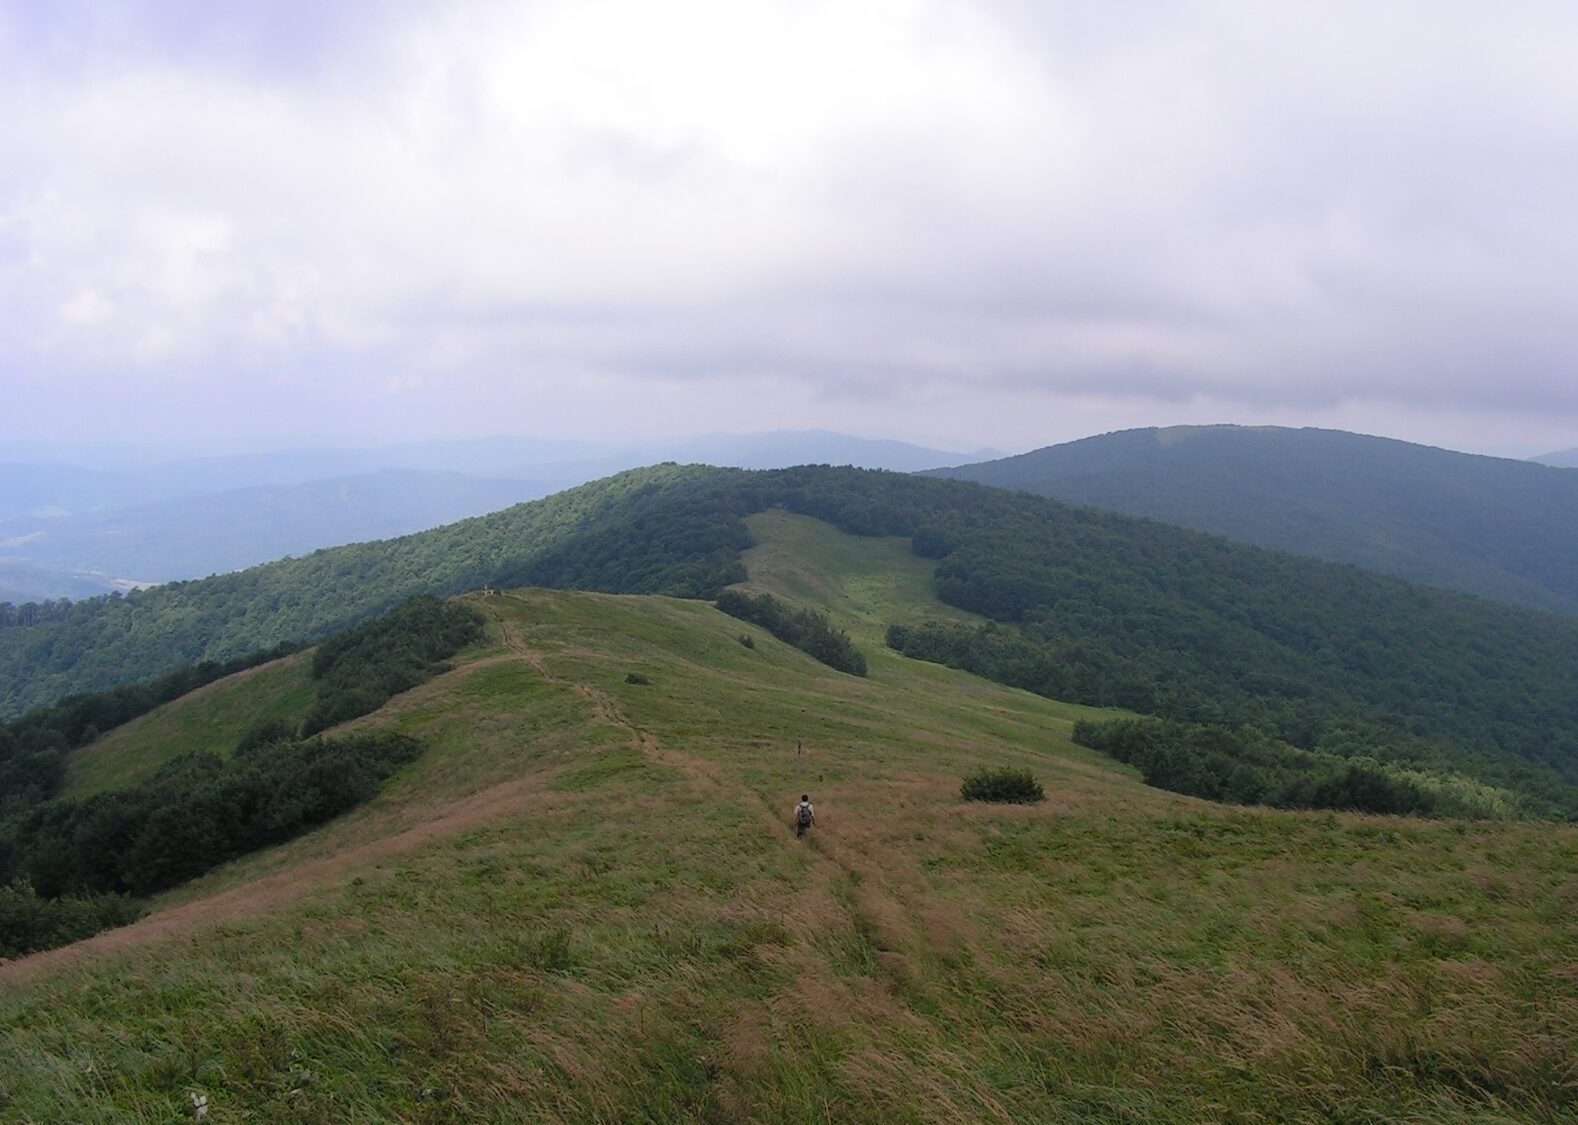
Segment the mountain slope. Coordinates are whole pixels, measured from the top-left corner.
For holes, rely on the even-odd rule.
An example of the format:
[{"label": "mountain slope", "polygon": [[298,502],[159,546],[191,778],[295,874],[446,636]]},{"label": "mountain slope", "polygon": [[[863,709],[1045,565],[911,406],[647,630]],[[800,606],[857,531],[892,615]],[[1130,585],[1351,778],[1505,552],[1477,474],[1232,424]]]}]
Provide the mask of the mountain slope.
[{"label": "mountain slope", "polygon": [[1326,430],[1209,426],[1135,430],[1103,435],[996,461],[931,471],[935,475],[1012,488],[1227,536],[1235,540],[1354,565],[1407,579],[1578,616],[1578,473],[1523,462],[1463,454],[1397,441]]},{"label": "mountain slope", "polygon": [[661,465],[421,535],[323,552],[241,573],[75,606],[54,618],[0,628],[0,668],[10,707],[90,682],[146,678],[161,665],[250,653],[290,638],[311,639],[372,616],[417,593],[522,585],[708,596],[745,573],[739,554],[753,542],[745,518],[777,508],[819,518],[858,536],[910,535],[914,554],[936,558],[937,593],[954,609],[983,615],[1035,646],[1033,687],[1055,697],[1128,708],[1192,723],[1250,724],[1298,747],[1459,772],[1520,792],[1539,814],[1572,815],[1578,804],[1578,623],[1173,528],[962,482],[817,467],[759,473]]},{"label": "mountain slope", "polygon": [[657,461],[672,460],[756,469],[819,462],[906,471],[958,462],[962,456],[895,441],[878,441],[822,431],[786,431],[746,435],[712,435],[616,451],[578,443],[502,438],[405,444],[371,449],[308,449],[176,460],[103,471],[48,464],[0,464],[0,603],[88,597],[135,586],[201,577],[347,543],[396,537],[485,513]]},{"label": "mountain slope", "polygon": [[[1546,825],[1452,824],[1224,809],[1149,789],[1067,741],[1073,709],[875,648],[866,680],[835,673],[765,635],[740,645],[740,623],[696,602],[524,590],[475,600],[492,619],[490,643],[355,726],[418,734],[430,748],[370,805],[286,846],[245,859],[167,897],[148,920],[81,945],[0,967],[0,1054],[8,1059],[4,1109],[24,1120],[172,1119],[204,1098],[211,1114],[304,1120],[785,1121],[1454,1119],[1480,1115],[1557,1121],[1575,1105],[1566,1049],[1578,1034],[1578,935],[1565,923],[1578,830]],[[751,584],[782,596],[849,588],[856,613],[819,603],[857,636],[878,618],[949,612],[917,590],[903,541],[849,538],[771,514],[757,520]],[[962,804],[958,778],[981,764],[1030,767],[1048,784],[1048,802],[1024,809]],[[790,806],[809,789],[820,824],[803,843],[787,827]]]}]

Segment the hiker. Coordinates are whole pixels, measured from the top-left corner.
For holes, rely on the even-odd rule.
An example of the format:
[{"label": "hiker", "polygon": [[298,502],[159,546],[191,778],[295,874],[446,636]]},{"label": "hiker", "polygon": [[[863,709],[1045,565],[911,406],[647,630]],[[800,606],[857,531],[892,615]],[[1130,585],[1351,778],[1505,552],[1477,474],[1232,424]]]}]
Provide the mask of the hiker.
[{"label": "hiker", "polygon": [[814,807],[810,801],[809,796],[803,794],[794,812],[794,821],[797,837],[803,837],[808,828],[815,824]]}]

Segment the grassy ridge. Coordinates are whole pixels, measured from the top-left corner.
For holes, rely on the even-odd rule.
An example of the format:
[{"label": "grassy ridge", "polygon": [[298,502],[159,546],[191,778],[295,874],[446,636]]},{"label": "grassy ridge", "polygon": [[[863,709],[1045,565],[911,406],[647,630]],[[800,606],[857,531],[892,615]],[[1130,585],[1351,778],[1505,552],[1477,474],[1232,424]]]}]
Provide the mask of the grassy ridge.
[{"label": "grassy ridge", "polygon": [[[72,692],[90,691],[139,680],[187,664],[234,657],[286,641],[314,641],[367,620],[420,593],[447,596],[502,582],[544,582],[571,577],[564,560],[582,556],[594,539],[638,510],[687,493],[700,481],[723,470],[658,466],[570,490],[549,498],[399,539],[348,545],[195,581],[172,583],[125,596],[84,600],[37,624],[0,626],[0,716],[17,714]],[[632,589],[677,592],[691,574],[700,572],[712,587],[741,575],[706,572],[694,559],[712,545],[668,541],[661,523],[645,538],[625,532],[616,539],[647,553],[644,573],[620,572]],[[720,566],[732,563],[738,542]]]},{"label": "grassy ridge", "polygon": [[[0,1111],[24,1120],[165,1120],[189,1112],[194,1091],[218,1114],[314,1120],[748,1121],[1562,1119],[1578,1104],[1569,1048],[1578,1038],[1575,829],[1228,809],[1156,791],[1067,740],[1074,718],[1098,715],[873,648],[868,679],[846,677],[767,637],[741,647],[737,622],[698,603],[538,591],[476,600],[490,617],[490,644],[352,727],[418,734],[431,748],[367,807],[284,847],[242,860],[169,897],[154,918],[84,953],[0,969],[0,1056],[9,1059]],[[1031,808],[964,805],[958,779],[981,765],[1032,768],[1049,797]],[[849,588],[919,617],[937,610],[871,570],[849,574]],[[791,804],[809,788],[822,823],[802,845],[787,827]],[[795,524],[813,562],[850,550],[846,536]],[[826,606],[857,639],[871,626]],[[755,589],[798,597],[757,570]]]},{"label": "grassy ridge", "polygon": [[0,629],[0,692],[29,651],[19,691],[44,691],[61,676],[110,675],[118,661],[157,661],[183,645],[202,647],[290,623],[295,634],[316,635],[327,617],[357,619],[382,599],[417,587],[444,592],[504,581],[698,597],[744,577],[739,551],[749,540],[747,519],[778,509],[822,519],[861,537],[905,536],[934,566],[942,601],[1015,628],[964,638],[977,670],[996,676],[1004,658],[1027,665],[1037,691],[1098,706],[1116,705],[1189,723],[1253,726],[1302,750],[1380,760],[1406,769],[1461,773],[1513,791],[1539,815],[1578,817],[1578,623],[1169,528],[960,482],[816,466],[760,473],[658,465],[494,516],[400,541],[293,562],[69,612],[61,619]]}]

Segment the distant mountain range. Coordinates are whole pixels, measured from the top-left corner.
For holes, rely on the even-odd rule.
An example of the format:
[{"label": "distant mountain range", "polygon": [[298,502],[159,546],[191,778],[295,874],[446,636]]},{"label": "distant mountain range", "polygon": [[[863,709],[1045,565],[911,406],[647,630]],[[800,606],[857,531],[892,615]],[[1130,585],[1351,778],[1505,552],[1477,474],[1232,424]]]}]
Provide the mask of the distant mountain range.
[{"label": "distant mountain range", "polygon": [[1549,466],[1570,468],[1578,467],[1578,449],[1569,449],[1539,456],[1529,459],[1533,462]]},{"label": "distant mountain range", "polygon": [[784,431],[749,435],[709,435],[619,449],[587,443],[503,437],[399,444],[373,449],[317,448],[146,463],[128,454],[90,466],[41,462],[0,464],[0,603],[84,597],[139,585],[202,577],[327,547],[404,535],[544,496],[627,469],[665,460],[758,470],[819,462],[906,472],[959,462],[965,455],[893,441],[870,440],[824,431]]},{"label": "distant mountain range", "polygon": [[1542,464],[1459,453],[1400,441],[1328,430],[1207,426],[1120,431],[997,460],[933,471],[933,475],[977,481],[1219,534],[1239,541],[1354,565],[1415,581],[1578,616],[1578,472]]}]

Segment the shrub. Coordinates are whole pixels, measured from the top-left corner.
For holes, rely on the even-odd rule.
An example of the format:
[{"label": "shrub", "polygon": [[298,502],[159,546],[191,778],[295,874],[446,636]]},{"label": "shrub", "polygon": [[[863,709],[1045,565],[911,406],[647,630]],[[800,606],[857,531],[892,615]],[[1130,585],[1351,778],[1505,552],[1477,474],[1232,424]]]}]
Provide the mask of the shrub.
[{"label": "shrub", "polygon": [[755,645],[753,636],[749,634],[741,634],[738,638],[740,644],[749,649],[754,649]]},{"label": "shrub", "polygon": [[962,797],[967,800],[1028,804],[1045,800],[1044,788],[1027,769],[997,768],[982,768],[964,779],[961,789]]},{"label": "shrub", "polygon": [[320,645],[312,661],[312,675],[318,684],[317,701],[302,723],[303,738],[381,708],[388,699],[450,669],[445,659],[483,636],[483,617],[473,608],[457,602],[445,602],[433,597],[415,597],[376,620],[334,636]]},{"label": "shrub", "polygon": [[757,597],[735,590],[725,590],[716,598],[715,607],[732,616],[761,626],[780,639],[806,653],[822,663],[837,670],[863,677],[868,673],[866,659],[844,631],[835,629],[825,615],[809,609],[794,610],[767,593]]},{"label": "shrub", "polygon": [[142,915],[145,907],[121,895],[90,895],[51,899],[39,896],[28,882],[18,880],[7,886],[0,886],[0,958],[18,957],[85,938],[105,929],[128,924]]},{"label": "shrub", "polygon": [[626,684],[641,685],[649,685],[651,681],[648,677],[640,673],[634,672],[629,672],[625,678]]},{"label": "shrub", "polygon": [[235,749],[236,755],[245,755],[262,747],[294,739],[297,733],[296,725],[283,719],[268,719],[257,722],[248,729],[237,742]]}]

